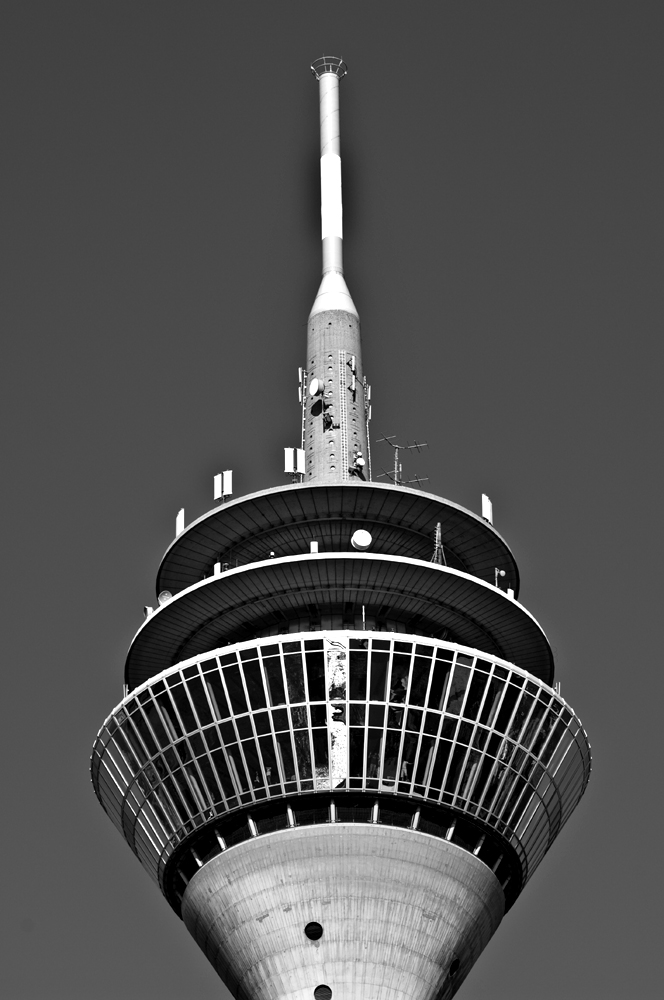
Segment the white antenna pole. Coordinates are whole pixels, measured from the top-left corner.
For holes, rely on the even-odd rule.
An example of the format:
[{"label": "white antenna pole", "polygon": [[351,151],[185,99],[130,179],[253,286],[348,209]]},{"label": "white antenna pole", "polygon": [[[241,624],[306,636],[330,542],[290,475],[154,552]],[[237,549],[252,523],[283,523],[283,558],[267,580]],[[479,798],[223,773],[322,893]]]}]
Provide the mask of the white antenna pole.
[{"label": "white antenna pole", "polygon": [[223,504],[226,497],[232,495],[233,490],[232,485],[232,470],[227,470],[214,476],[214,501],[221,500]]},{"label": "white antenna pole", "polygon": [[361,351],[359,316],[345,281],[343,271],[343,232],[342,177],[340,149],[339,92],[340,81],[347,73],[346,64],[339,57],[323,56],[312,63],[311,69],[318,83],[320,114],[320,147],[322,278],[307,324],[307,354],[308,388],[304,396],[302,449],[306,449],[306,473],[296,473],[306,477],[307,482],[345,482],[355,477],[366,482],[364,458],[368,451],[366,412],[366,399],[358,398],[357,385],[364,386]]},{"label": "white antenna pole", "polygon": [[326,72],[319,77],[320,111],[320,136],[321,156],[320,163],[321,185],[321,234],[323,245],[323,273],[332,270],[343,271],[342,249],[343,231],[343,218],[341,174],[339,106],[339,79],[338,70],[334,72]]},{"label": "white antenna pole", "polygon": [[341,172],[339,108],[339,82],[347,72],[346,64],[337,57],[321,57],[312,64],[312,72],[319,82],[320,118],[320,143],[322,271],[323,278],[310,316],[329,310],[341,310],[358,315],[343,276],[343,218]]}]

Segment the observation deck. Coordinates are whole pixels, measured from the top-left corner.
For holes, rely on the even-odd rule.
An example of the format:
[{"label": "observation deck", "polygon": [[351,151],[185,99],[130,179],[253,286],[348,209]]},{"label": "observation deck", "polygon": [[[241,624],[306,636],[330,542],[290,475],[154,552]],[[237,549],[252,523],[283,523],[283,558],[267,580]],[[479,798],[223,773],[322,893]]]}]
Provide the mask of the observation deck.
[{"label": "observation deck", "polygon": [[[134,638],[126,661],[125,680],[130,690],[179,661],[223,644],[284,632],[342,628],[369,628],[376,631],[416,632],[433,638],[453,640],[514,662],[549,684],[553,677],[553,660],[545,634],[529,613],[513,598],[518,589],[518,569],[508,546],[488,522],[457,505],[425,493],[393,486],[361,483],[345,484],[300,485],[265,491],[224,504],[195,521],[176,538],[167,551],[158,573],[157,590],[175,594],[145,621]],[[352,534],[359,528],[371,531],[370,550],[360,553],[351,549]],[[439,525],[444,565],[432,562],[435,526]],[[494,586],[499,571],[511,593]],[[318,552],[309,551],[315,541]]]},{"label": "observation deck", "polygon": [[338,85],[347,68],[339,57],[322,57],[310,67],[319,82],[322,280],[307,322],[306,368],[300,370],[301,439],[293,485],[265,490],[218,505],[179,532],[162,559],[157,578],[158,601],[132,639],[125,665],[125,697],[106,720],[92,749],[92,781],[101,805],[238,1000],[450,1000],[574,809],[590,777],[590,749],[580,721],[552,685],[554,670],[551,648],[540,625],[519,601],[519,572],[511,550],[489,521],[447,500],[399,485],[367,482],[371,388],[363,369],[359,317],[343,275],[343,217]]},{"label": "observation deck", "polygon": [[509,907],[527,881],[585,790],[590,768],[589,746],[578,718],[554,690],[525,671],[497,657],[452,643],[411,635],[337,630],[318,634],[302,633],[235,644],[194,656],[148,680],[122,702],[105,723],[94,746],[92,770],[95,789],[108,814],[178,913],[188,881],[207,861],[246,840],[314,824],[375,824],[407,828],[414,836],[438,837],[475,856],[497,874]]},{"label": "observation deck", "polygon": [[249,564],[204,580],[176,595],[145,620],[130,646],[124,675],[129,690],[175,663],[223,643],[256,636],[298,631],[303,627],[316,632],[327,618],[331,627],[361,626],[367,616],[385,630],[394,619],[402,623],[400,631],[417,631],[419,635],[446,638],[451,634],[461,642],[515,662],[548,683],[553,677],[553,656],[543,631],[527,610],[499,589],[472,576],[436,564],[402,557],[352,551],[341,553],[309,553]]},{"label": "observation deck", "polygon": [[[307,857],[307,872],[317,871],[313,857],[325,842],[326,868],[313,878],[334,880],[334,906],[344,894],[353,896],[353,865],[371,866],[377,844],[408,885],[427,871],[439,899],[464,900],[474,933],[453,934],[445,987],[436,987],[440,1000],[454,994],[507,908],[512,905],[583,793],[590,771],[589,745],[578,719],[554,689],[552,652],[540,626],[517,600],[518,570],[510,549],[491,524],[466,509],[430,494],[391,485],[345,482],[294,485],[260,492],[219,506],[185,528],[170,545],[159,568],[157,587],[163,602],[144,622],[130,645],[124,673],[129,694],[102,727],[93,751],[92,772],[97,795],[116,826],[237,997],[281,994],[289,982],[312,975],[297,945],[297,924],[306,908],[304,895],[287,918],[281,914],[271,950],[292,964],[285,980],[253,984],[250,957],[236,941],[236,957],[218,942],[236,938],[228,901],[208,905],[208,893],[235,873],[234,907],[242,905],[250,922],[267,919],[257,913],[268,897],[254,889],[256,878],[272,896],[289,859]],[[394,917],[386,939],[400,941],[397,916],[410,904],[376,872],[370,883],[379,909],[388,897]],[[425,934],[427,954],[418,963],[433,979],[441,973],[437,937]],[[339,910],[327,932],[346,938],[354,918]],[[350,541],[360,528],[372,536],[368,550],[356,551]],[[264,913],[280,914],[284,905],[279,891]]]},{"label": "observation deck", "polygon": [[440,523],[446,565],[493,584],[496,568],[505,572],[504,585],[519,594],[518,567],[507,544],[491,524],[474,513],[450,501],[419,490],[358,480],[344,483],[298,484],[257,492],[220,505],[191,523],[170,545],[163,558],[157,577],[157,591],[177,592],[213,574],[215,562],[231,568],[266,559],[273,553],[277,558],[308,552],[310,541],[318,541],[322,552],[349,551],[353,532],[361,527],[372,532],[371,552],[431,561],[436,525]]}]

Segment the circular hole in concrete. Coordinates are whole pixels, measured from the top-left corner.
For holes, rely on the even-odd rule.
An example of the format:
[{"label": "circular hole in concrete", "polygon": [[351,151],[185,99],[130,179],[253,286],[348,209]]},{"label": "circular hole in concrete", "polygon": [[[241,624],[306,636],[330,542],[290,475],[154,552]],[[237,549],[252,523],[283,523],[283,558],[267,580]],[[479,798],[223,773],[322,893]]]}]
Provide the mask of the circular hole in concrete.
[{"label": "circular hole in concrete", "polygon": [[323,934],[323,927],[317,922],[310,922],[305,926],[304,931],[305,935],[311,940],[319,940]]},{"label": "circular hole in concrete", "polygon": [[316,987],[314,991],[314,996],[315,1000],[331,1000],[332,996],[332,990],[328,985],[322,984]]}]

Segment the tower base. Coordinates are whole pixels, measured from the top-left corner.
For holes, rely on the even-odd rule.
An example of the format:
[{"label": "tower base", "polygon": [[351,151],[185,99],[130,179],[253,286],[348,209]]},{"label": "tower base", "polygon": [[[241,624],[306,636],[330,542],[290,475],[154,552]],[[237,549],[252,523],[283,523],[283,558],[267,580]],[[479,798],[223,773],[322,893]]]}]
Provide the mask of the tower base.
[{"label": "tower base", "polygon": [[[505,902],[502,889],[494,873],[476,857],[448,842],[411,830],[337,823],[332,826],[299,827],[278,832],[235,846],[204,865],[191,879],[183,898],[182,912],[184,923],[237,1000],[313,1000],[316,987],[328,986],[334,1000],[443,1000],[454,995],[502,920]],[[309,940],[304,927],[314,921],[324,930],[319,940]],[[317,1000],[330,995],[317,991]]]}]

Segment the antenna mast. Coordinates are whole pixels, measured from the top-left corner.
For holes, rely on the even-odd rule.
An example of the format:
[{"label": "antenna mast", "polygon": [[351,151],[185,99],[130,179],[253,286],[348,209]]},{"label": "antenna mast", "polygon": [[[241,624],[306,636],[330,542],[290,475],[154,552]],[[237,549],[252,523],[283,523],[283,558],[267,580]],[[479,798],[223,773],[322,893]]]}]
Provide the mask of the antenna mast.
[{"label": "antenna mast", "polygon": [[392,443],[397,435],[384,436],[375,443],[387,443],[394,451],[394,462],[392,472],[383,471],[377,478],[389,478],[396,486],[405,486],[415,484],[419,485],[424,482],[428,481],[429,477],[419,477],[417,474],[414,479],[406,481],[402,479],[403,471],[399,453],[405,450],[409,451],[414,450],[420,452],[423,448],[428,447],[427,442],[419,443],[416,441],[412,444],[401,445]]},{"label": "antenna mast", "polygon": [[343,220],[339,104],[339,82],[347,73],[347,66],[340,58],[323,56],[312,63],[311,69],[319,84],[320,120],[321,231],[322,249],[322,281],[310,314],[310,319],[316,314],[329,310],[342,310],[359,317],[343,276]]},{"label": "antenna mast", "polygon": [[347,73],[347,66],[339,57],[323,56],[312,63],[311,69],[319,85],[322,272],[322,279],[309,316],[306,369],[300,383],[304,398],[303,443],[306,459],[304,482],[341,482],[371,478],[367,429],[370,416],[370,390],[362,369],[359,315],[346,284],[343,267],[343,220],[339,109],[339,82]]}]

